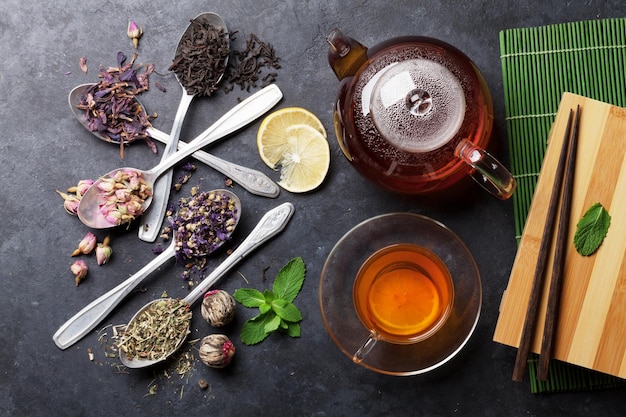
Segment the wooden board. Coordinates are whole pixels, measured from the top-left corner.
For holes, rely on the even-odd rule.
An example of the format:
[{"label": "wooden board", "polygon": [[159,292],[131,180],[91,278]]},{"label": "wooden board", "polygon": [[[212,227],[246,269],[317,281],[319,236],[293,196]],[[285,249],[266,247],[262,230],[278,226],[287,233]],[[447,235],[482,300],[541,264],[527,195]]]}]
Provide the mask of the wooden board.
[{"label": "wooden board", "polygon": [[[554,353],[556,359],[624,378],[626,378],[626,135],[626,109],[618,107],[569,93],[564,93],[550,135],[546,153],[531,206],[507,287],[502,297],[499,316],[494,335],[495,342],[518,347],[529,297],[557,164],[570,109],[581,106],[581,121],[572,209],[560,307]],[[611,214],[611,224],[606,238],[597,252],[588,258],[579,255],[572,244],[577,223],[588,208],[599,201]],[[552,263],[552,255],[549,260],[533,343],[530,350],[539,353]]]}]

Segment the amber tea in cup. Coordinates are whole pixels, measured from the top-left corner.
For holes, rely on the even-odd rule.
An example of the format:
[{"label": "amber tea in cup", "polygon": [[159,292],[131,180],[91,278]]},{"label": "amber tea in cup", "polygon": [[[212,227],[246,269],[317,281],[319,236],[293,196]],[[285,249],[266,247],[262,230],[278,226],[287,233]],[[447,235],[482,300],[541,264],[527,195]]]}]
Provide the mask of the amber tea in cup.
[{"label": "amber tea in cup", "polygon": [[355,361],[361,361],[377,339],[393,343],[403,344],[416,343],[429,337],[442,327],[450,313],[455,295],[451,276],[444,263],[431,250],[412,244],[395,244],[381,249],[370,256],[360,268],[353,286],[353,299],[357,313],[364,326],[370,330],[371,337],[355,355]]}]

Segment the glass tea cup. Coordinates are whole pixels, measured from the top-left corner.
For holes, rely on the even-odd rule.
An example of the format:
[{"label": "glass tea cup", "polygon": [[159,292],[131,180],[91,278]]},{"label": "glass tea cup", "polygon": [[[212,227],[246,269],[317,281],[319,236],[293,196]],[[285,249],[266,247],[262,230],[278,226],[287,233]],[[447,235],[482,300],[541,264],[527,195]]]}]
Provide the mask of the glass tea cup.
[{"label": "glass tea cup", "polygon": [[396,344],[413,344],[425,340],[435,334],[445,323],[451,312],[454,300],[454,288],[451,276],[445,264],[431,251],[415,244],[399,243],[379,249],[366,260],[358,271],[353,288],[353,301],[358,317],[370,333],[367,339],[353,356],[353,362],[360,363],[373,348],[378,341],[383,341]]}]

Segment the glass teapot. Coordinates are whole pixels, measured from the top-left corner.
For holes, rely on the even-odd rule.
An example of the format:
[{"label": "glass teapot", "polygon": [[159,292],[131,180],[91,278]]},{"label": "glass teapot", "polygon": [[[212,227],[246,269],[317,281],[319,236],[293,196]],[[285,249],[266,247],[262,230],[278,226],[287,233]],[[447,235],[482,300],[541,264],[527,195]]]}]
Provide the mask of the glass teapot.
[{"label": "glass teapot", "polygon": [[493,122],[493,108],[490,93],[482,76],[476,67],[461,51],[439,40],[418,36],[410,36],[391,39],[371,48],[366,47],[334,28],[327,36],[329,63],[340,82],[334,113],[335,132],[343,153],[360,174],[390,191],[407,194],[420,194],[445,189],[469,174],[489,192],[502,199],[510,198],[517,183],[508,170],[484,150],[490,138]]}]

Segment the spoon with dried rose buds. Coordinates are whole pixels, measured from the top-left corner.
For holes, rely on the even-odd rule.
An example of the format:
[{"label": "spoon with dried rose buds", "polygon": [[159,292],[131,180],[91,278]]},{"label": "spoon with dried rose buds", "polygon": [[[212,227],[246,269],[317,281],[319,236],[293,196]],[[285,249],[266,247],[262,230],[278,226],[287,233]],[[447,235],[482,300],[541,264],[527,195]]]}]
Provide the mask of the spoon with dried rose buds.
[{"label": "spoon with dried rose buds", "polygon": [[[224,160],[204,151],[200,150],[192,154],[194,158],[230,178],[249,192],[256,195],[271,198],[277,197],[280,191],[279,186],[263,173],[259,171]],[[81,109],[79,104],[84,97],[89,94],[96,84],[80,84],[70,91],[68,98],[69,105],[75,117],[81,125],[96,137],[110,143],[115,143],[91,126],[85,111]],[[145,134],[153,139],[166,144],[170,141],[170,137],[167,133],[150,126],[145,128]],[[145,109],[137,97],[133,96],[130,100],[136,102],[137,111],[143,114],[142,118],[147,117]],[[212,134],[218,140],[233,132],[217,128]],[[282,93],[276,85],[270,85],[276,94],[277,103],[282,97]],[[179,150],[189,146],[188,143],[179,141],[178,146]]]},{"label": "spoon with dried rose buds", "polygon": [[290,220],[295,210],[294,205],[288,202],[282,204],[266,213],[248,236],[210,275],[205,278],[183,299],[162,298],[151,301],[143,307],[135,314],[117,337],[117,345],[121,362],[129,368],[141,368],[150,366],[165,360],[173,354],[183,343],[189,333],[190,322],[192,317],[191,307],[212,285],[241,260],[261,245],[282,231]]},{"label": "spoon with dried rose buds", "polygon": [[262,89],[234,107],[204,132],[185,147],[166,158],[153,168],[146,171],[128,167],[115,169],[96,180],[81,198],[77,211],[78,217],[86,226],[96,229],[110,228],[130,222],[142,214],[151,204],[154,185],[155,180],[161,175],[176,164],[196,151],[218,139],[213,133],[219,129],[233,131],[249,123],[275,105],[282,94],[274,85]]},{"label": "spoon with dried rose buds", "polygon": [[[216,90],[226,71],[230,50],[230,37],[225,21],[216,13],[203,13],[192,19],[181,37],[177,46],[173,63],[169,69],[173,71],[183,91],[182,95],[169,136],[169,140],[166,145],[161,158],[166,158],[176,151],[184,119],[194,97],[199,96],[209,96]],[[150,242],[154,242],[159,234],[160,225],[166,211],[172,183],[173,172],[169,170],[156,181],[151,208],[142,217],[138,233],[139,239]],[[190,78],[190,74],[196,74],[195,78]]]},{"label": "spoon with dried rose buds", "polygon": [[241,214],[241,202],[235,194],[225,189],[219,189],[211,191],[197,193],[188,198],[182,198],[179,202],[176,215],[170,220],[173,233],[172,242],[162,253],[129,278],[92,302],[63,324],[52,337],[59,348],[64,349],[75,343],[93,329],[144,279],[168,260],[174,256],[179,264],[186,264],[189,260],[210,255],[230,239],[239,221]]}]

